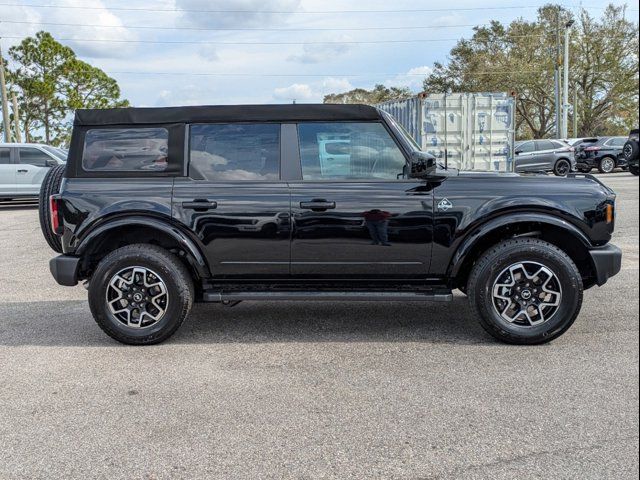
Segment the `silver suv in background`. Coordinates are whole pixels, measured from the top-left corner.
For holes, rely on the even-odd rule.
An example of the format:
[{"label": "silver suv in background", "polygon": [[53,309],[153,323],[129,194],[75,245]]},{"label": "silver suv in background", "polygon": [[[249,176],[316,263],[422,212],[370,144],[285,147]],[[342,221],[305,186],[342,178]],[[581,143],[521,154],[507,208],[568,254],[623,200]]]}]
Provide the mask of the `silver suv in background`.
[{"label": "silver suv in background", "polygon": [[28,143],[0,143],[0,200],[7,200],[17,198],[38,196],[43,179],[51,167],[66,163],[67,156],[64,151],[47,145]]},{"label": "silver suv in background", "polygon": [[548,139],[550,140],[532,140],[517,142],[515,146],[515,171],[519,173],[532,172],[552,172],[556,175],[560,176],[564,176],[576,170],[575,149],[566,143],[559,140]]}]

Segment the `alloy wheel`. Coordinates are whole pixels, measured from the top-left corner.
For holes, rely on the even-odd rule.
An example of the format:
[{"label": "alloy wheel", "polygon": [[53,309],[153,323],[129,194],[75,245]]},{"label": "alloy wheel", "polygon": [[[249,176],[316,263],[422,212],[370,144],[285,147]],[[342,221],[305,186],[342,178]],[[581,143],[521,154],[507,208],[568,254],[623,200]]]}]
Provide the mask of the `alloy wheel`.
[{"label": "alloy wheel", "polygon": [[615,166],[615,162],[610,158],[608,157],[601,160],[601,167],[604,173],[610,173],[614,170]]},{"label": "alloy wheel", "polygon": [[562,290],[560,281],[555,273],[549,268],[537,262],[527,261],[513,264],[502,271],[497,277],[493,285],[492,296],[493,306],[498,315],[509,323],[525,327],[533,327],[549,321],[557,314],[562,298]]},{"label": "alloy wheel", "polygon": [[122,270],[115,274],[109,282],[106,292],[106,300],[109,311],[119,322],[128,327],[138,329],[151,327],[160,321],[166,313],[169,301],[167,285],[157,273],[145,267],[133,266]]},{"label": "alloy wheel", "polygon": [[570,163],[565,160],[559,160],[556,166],[556,174],[559,176],[565,176],[570,172],[571,168]]}]

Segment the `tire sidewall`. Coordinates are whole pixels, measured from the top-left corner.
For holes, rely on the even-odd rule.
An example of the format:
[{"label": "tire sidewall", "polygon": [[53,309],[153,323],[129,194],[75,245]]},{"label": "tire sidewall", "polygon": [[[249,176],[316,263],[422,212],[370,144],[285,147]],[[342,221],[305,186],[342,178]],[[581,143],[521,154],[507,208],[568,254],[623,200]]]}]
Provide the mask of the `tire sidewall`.
[{"label": "tire sidewall", "polygon": [[[556,252],[544,248],[532,246],[518,250],[514,249],[496,256],[492,262],[488,262],[479,275],[473,298],[485,327],[491,330],[507,341],[511,340],[518,343],[540,343],[548,341],[560,335],[570,327],[579,312],[582,301],[582,280],[575,266]],[[511,324],[500,316],[493,305],[493,287],[498,275],[510,266],[521,261],[533,261],[541,264],[552,270],[559,280],[562,288],[562,297],[560,307],[554,316],[548,321],[536,326],[526,327]]]},{"label": "tire sidewall", "polygon": [[[103,327],[111,331],[120,339],[124,341],[128,338],[134,343],[144,339],[144,343],[151,343],[169,336],[182,324],[185,302],[190,301],[185,298],[180,286],[176,280],[180,274],[169,264],[163,263],[162,259],[150,252],[137,252],[118,257],[111,254],[99,265],[91,279],[89,287],[89,300],[90,308],[96,321]],[[109,282],[114,275],[122,270],[133,266],[138,266],[147,268],[159,275],[166,285],[168,296],[168,307],[162,319],[150,327],[138,329],[125,326],[112,315],[108,308],[106,301],[106,293]]]}]

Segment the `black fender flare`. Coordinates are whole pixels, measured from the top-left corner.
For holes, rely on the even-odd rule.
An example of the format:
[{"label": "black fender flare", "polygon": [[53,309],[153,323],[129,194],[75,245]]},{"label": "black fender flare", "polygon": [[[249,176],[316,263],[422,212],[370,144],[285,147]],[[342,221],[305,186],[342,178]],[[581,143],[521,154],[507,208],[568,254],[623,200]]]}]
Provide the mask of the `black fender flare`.
[{"label": "black fender flare", "polygon": [[561,218],[548,214],[536,212],[528,213],[522,213],[518,212],[497,217],[487,221],[470,231],[458,247],[450,262],[448,276],[450,278],[455,278],[459,273],[461,268],[469,254],[481,239],[492,232],[505,226],[510,224],[535,222],[550,225],[561,228],[581,242],[587,248],[593,248],[589,239],[586,234],[573,224]]},{"label": "black fender flare", "polygon": [[193,266],[201,278],[207,278],[211,276],[208,264],[197,243],[188,234],[184,232],[177,226],[169,221],[152,217],[140,216],[128,216],[125,218],[118,218],[107,221],[94,228],[82,238],[75,251],[75,255],[82,256],[89,248],[92,242],[104,234],[114,229],[127,226],[142,226],[155,229],[174,238],[189,256]]}]

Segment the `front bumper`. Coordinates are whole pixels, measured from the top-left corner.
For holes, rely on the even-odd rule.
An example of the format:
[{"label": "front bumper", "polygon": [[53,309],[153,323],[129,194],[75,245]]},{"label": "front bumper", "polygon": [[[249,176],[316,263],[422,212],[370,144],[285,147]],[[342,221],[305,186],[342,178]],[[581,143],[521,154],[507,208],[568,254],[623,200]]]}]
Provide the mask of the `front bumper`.
[{"label": "front bumper", "polygon": [[593,249],[589,251],[594,268],[597,286],[603,286],[608,280],[610,278],[620,272],[622,264],[622,252],[620,248],[614,245],[610,244],[603,247]]},{"label": "front bumper", "polygon": [[65,286],[74,286],[78,284],[78,274],[80,262],[80,258],[68,255],[61,255],[51,259],[49,264],[51,273],[58,284]]}]

